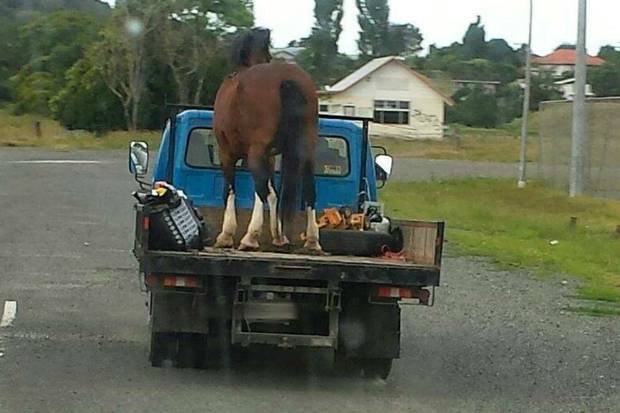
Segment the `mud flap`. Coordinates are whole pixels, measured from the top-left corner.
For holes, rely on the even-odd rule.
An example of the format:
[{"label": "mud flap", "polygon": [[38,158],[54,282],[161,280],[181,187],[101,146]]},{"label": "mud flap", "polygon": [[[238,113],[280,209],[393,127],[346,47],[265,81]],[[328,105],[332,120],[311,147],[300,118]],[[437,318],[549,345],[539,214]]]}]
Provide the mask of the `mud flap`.
[{"label": "mud flap", "polygon": [[154,333],[166,332],[185,333],[194,333],[207,334],[209,331],[209,310],[207,301],[204,294],[198,294],[169,291],[153,291],[151,297],[151,331]]},{"label": "mud flap", "polygon": [[364,358],[389,359],[398,358],[400,354],[400,309],[397,303],[384,305],[364,303],[351,303],[343,309],[340,317],[339,332],[339,349],[345,358]]}]

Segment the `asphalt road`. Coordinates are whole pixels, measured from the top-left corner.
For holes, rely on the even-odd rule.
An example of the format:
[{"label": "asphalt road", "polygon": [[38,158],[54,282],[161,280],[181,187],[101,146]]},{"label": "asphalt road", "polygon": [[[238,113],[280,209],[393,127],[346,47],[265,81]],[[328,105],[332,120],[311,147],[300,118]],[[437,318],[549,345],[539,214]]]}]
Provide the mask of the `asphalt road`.
[{"label": "asphalt road", "polygon": [[[411,158],[401,158],[395,160],[393,173],[389,180],[403,182],[419,180],[428,180],[455,179],[471,177],[494,178],[514,178],[516,181],[518,174],[518,164],[482,161],[476,162],[456,160],[443,160]],[[532,168],[531,175],[535,175],[535,168],[534,164],[529,164],[528,168]]]},{"label": "asphalt road", "polygon": [[[564,311],[574,290],[574,282],[562,283],[562,279],[540,281],[525,272],[499,272],[487,263],[470,258],[446,257],[443,281],[434,308],[408,307],[403,310],[402,355],[388,381],[369,381],[332,372],[325,353],[302,354],[278,349],[253,352],[250,363],[225,370],[180,370],[151,368],[148,363],[145,295],[140,292],[135,263],[130,252],[132,240],[132,180],[126,172],[125,152],[82,152],[70,153],[1,149],[0,158],[0,313],[5,300],[17,302],[17,312],[11,326],[0,327],[0,412],[326,412],[620,412],[620,321],[616,318],[593,318]],[[98,163],[40,163],[32,160],[84,160]]]}]

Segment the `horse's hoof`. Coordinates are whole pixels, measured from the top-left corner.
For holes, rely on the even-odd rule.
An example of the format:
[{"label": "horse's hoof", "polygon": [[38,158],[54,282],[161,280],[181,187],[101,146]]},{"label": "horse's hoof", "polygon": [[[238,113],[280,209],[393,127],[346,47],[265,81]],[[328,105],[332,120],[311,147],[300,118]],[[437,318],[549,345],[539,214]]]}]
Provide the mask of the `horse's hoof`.
[{"label": "horse's hoof", "polygon": [[222,233],[220,234],[219,234],[214,245],[214,248],[233,248],[234,246],[234,242],[233,237],[229,234]]},{"label": "horse's hoof", "polygon": [[274,238],[272,243],[273,243],[274,246],[279,247],[284,247],[290,244],[290,242],[287,237],[283,235],[281,238]]},{"label": "horse's hoof", "polygon": [[255,251],[259,249],[259,244],[257,238],[249,234],[246,234],[241,241],[238,249],[241,251]]},{"label": "horse's hoof", "polygon": [[307,239],[305,243],[304,244],[303,250],[307,251],[310,253],[318,255],[325,255],[325,254],[320,245],[318,241],[319,240],[313,240]]},{"label": "horse's hoof", "polygon": [[239,244],[238,250],[241,251],[258,251],[259,249],[259,245],[258,243],[252,244],[244,244],[243,242]]}]

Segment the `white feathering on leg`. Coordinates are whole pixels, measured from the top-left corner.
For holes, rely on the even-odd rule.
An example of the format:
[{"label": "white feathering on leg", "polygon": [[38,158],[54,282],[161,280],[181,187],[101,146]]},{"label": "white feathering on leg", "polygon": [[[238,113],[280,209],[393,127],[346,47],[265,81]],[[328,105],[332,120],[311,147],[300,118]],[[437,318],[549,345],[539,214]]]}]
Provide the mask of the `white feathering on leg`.
[{"label": "white feathering on leg", "polygon": [[305,247],[312,248],[312,249],[321,250],[319,242],[319,228],[316,219],[316,212],[313,208],[308,206],[306,209],[307,220],[306,239]]},{"label": "white feathering on leg", "polygon": [[251,219],[248,228],[247,232],[243,238],[241,242],[241,249],[242,247],[257,249],[259,246],[258,240],[261,232],[264,221],[264,208],[263,203],[258,194],[255,194],[255,200]]},{"label": "white feathering on leg", "polygon": [[222,232],[218,236],[216,240],[215,246],[228,248],[233,246],[234,242],[233,238],[236,232],[237,228],[235,205],[235,196],[234,192],[231,188],[227,197],[222,228]]}]

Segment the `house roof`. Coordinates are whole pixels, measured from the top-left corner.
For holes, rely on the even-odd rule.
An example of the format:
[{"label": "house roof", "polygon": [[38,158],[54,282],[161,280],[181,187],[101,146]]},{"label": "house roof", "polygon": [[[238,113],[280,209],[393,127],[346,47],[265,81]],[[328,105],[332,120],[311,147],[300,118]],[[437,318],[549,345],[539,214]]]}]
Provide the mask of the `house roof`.
[{"label": "house roof", "polygon": [[[545,56],[533,58],[533,63],[541,65],[575,65],[577,52],[573,49],[559,49]],[[592,66],[599,66],[606,62],[598,57],[587,55],[587,65]]]},{"label": "house roof", "polygon": [[460,79],[456,79],[452,82],[459,84],[474,84],[495,85],[501,85],[501,81],[487,80],[474,80]]},{"label": "house roof", "polygon": [[571,84],[575,83],[576,80],[573,76],[573,78],[568,78],[563,80],[555,81],[554,84],[558,85],[562,85]]},{"label": "house roof", "polygon": [[342,92],[348,89],[389,63],[394,62],[406,68],[411,74],[419,79],[435,92],[440,95],[445,102],[450,105],[454,105],[454,101],[435,86],[432,81],[425,76],[412,69],[404,63],[404,59],[398,56],[387,56],[385,57],[375,58],[333,85],[328,87],[324,93],[333,94]]},{"label": "house roof", "polygon": [[306,49],[304,47],[300,47],[290,46],[291,47],[276,48],[272,48],[270,51],[272,55],[280,54],[284,53],[292,56],[295,57],[302,51]]}]

